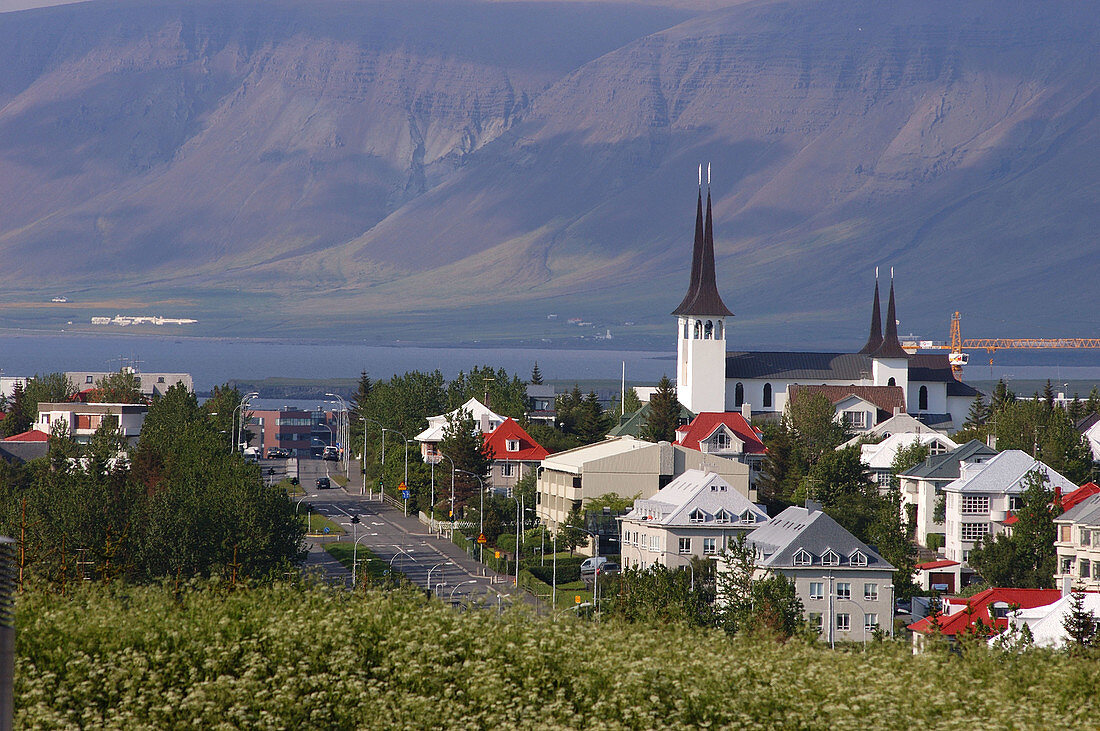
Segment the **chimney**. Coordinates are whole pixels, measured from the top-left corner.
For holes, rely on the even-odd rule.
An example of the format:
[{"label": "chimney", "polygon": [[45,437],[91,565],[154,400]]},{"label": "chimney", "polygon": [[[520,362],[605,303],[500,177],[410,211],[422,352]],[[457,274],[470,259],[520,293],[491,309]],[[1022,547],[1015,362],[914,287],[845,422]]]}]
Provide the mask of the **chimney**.
[{"label": "chimney", "polygon": [[9,731],[13,728],[14,702],[15,612],[16,567],[15,556],[16,542],[10,538],[0,535],[0,731]]},{"label": "chimney", "polygon": [[752,412],[751,408],[751,404],[747,402],[743,402],[741,408],[741,414],[746,421],[751,421]]},{"label": "chimney", "polygon": [[480,418],[480,430],[482,434],[486,434],[490,433],[490,417],[487,412],[482,414]]},{"label": "chimney", "polygon": [[893,416],[897,416],[901,414],[903,409],[899,406],[895,406],[894,408],[893,406]]},{"label": "chimney", "polygon": [[821,503],[808,499],[805,502],[805,507],[807,511],[811,513],[821,511],[823,507]]}]

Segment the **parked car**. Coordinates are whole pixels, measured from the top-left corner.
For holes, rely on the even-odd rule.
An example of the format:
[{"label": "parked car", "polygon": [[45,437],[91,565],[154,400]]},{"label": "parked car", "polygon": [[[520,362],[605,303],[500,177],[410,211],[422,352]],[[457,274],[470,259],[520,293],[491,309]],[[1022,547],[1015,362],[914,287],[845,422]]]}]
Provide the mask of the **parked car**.
[{"label": "parked car", "polygon": [[597,568],[601,567],[608,562],[608,559],[604,557],[589,557],[583,561],[580,568],[580,572],[582,576],[591,576],[596,572]]},{"label": "parked car", "polygon": [[317,478],[316,483],[317,489],[326,489],[331,488],[331,482],[329,477],[326,476]]}]

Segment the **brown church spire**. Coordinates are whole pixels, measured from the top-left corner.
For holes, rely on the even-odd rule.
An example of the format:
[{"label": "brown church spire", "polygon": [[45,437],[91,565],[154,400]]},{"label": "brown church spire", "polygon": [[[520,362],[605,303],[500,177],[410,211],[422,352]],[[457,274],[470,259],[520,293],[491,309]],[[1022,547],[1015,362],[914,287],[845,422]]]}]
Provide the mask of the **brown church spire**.
[{"label": "brown church spire", "polygon": [[875,358],[908,358],[908,354],[902,347],[898,338],[897,331],[894,288],[893,283],[893,276],[891,271],[891,284],[887,312],[887,318],[883,342],[871,355]]},{"label": "brown church spire", "polygon": [[872,313],[869,336],[867,342],[859,352],[859,354],[870,355],[881,345],[883,341],[880,308],[880,299],[878,281],[877,266],[876,268],[876,274]]},{"label": "brown church spire", "polygon": [[711,196],[708,188],[705,222],[700,232],[701,194],[700,190],[700,205],[697,209],[696,244],[693,254],[691,278],[688,291],[680,305],[673,311],[672,315],[729,316],[733,315],[724,304],[717,290],[715,271]]}]

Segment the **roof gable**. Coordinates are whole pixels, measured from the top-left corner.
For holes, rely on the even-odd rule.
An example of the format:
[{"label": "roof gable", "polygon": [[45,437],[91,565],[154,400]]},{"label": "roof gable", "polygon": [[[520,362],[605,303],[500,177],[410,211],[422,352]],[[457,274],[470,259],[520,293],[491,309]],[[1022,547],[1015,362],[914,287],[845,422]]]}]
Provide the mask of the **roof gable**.
[{"label": "roof gable", "polygon": [[[669,526],[702,525],[717,525],[737,527],[739,523],[750,525],[760,525],[768,520],[767,514],[721,476],[712,472],[692,469],[686,471],[657,492],[652,498],[636,500],[632,509],[623,520],[644,520],[649,524]],[[719,518],[723,511],[727,516],[725,523]]]},{"label": "roof gable", "polygon": [[677,430],[677,444],[700,451],[700,443],[710,439],[716,431],[722,428],[726,429],[743,443],[743,451],[747,454],[762,454],[766,451],[759,432],[751,426],[739,412],[701,412],[690,423]]},{"label": "roof gable", "polygon": [[810,510],[796,506],[788,508],[748,535],[747,540],[755,546],[762,555],[760,566],[770,568],[792,568],[796,566],[795,555],[802,549],[813,557],[812,565],[821,567],[823,557],[834,553],[838,559],[834,566],[849,567],[849,558],[858,551],[867,558],[866,568],[892,571],[894,567],[875,551],[859,540],[827,514],[820,510]]},{"label": "roof gable", "polygon": [[[548,455],[548,451],[540,445],[516,422],[508,417],[502,424],[490,433],[483,435],[484,444],[491,449],[496,460],[538,461],[543,459]],[[513,451],[508,450],[508,441],[518,442],[518,449]]]},{"label": "roof gable", "polygon": [[[940,617],[940,633],[946,636],[954,636],[970,627],[975,620],[979,619],[988,624],[990,620],[989,607],[1000,602],[1010,605],[1017,605],[1023,608],[1031,608],[1050,604],[1060,599],[1061,591],[1054,589],[1029,589],[991,588],[976,594],[964,603],[974,611],[968,613],[964,608]],[[932,633],[932,617],[926,617],[910,625],[908,629],[924,634]],[[1004,620],[999,620],[998,626],[1006,626]]]}]

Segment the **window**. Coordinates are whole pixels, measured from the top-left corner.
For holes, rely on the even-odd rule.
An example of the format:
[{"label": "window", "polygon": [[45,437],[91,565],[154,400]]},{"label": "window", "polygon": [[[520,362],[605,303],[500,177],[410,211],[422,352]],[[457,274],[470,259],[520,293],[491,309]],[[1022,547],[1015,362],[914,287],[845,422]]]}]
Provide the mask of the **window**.
[{"label": "window", "polygon": [[1092,570],[1093,576],[1100,578],[1100,561],[1092,561]]},{"label": "window", "polygon": [[707,320],[704,327],[704,339],[713,339],[713,321]]},{"label": "window", "polygon": [[506,442],[506,451],[511,452],[516,452],[520,451],[520,441],[516,439],[507,439]]},{"label": "window", "polygon": [[1068,525],[1061,525],[1060,528],[1060,541],[1068,543],[1072,540],[1071,538],[1072,526]]},{"label": "window", "polygon": [[866,412],[860,411],[844,411],[843,416],[845,424],[850,428],[857,429],[862,429],[866,428]]},{"label": "window", "polygon": [[1087,528],[1080,528],[1080,546],[1091,546],[1091,540],[1090,530]]},{"label": "window", "polygon": [[681,554],[691,554],[691,538],[680,537],[678,540],[678,552]]},{"label": "window", "polygon": [[93,376],[89,375],[86,378],[85,383],[88,384],[93,384],[94,382]]},{"label": "window", "polygon": [[946,444],[937,439],[932,441],[929,445],[929,452],[930,456],[934,456],[947,453],[952,449]]},{"label": "window", "polygon": [[692,523],[704,523],[706,519],[706,515],[701,509],[697,508],[693,510],[689,516],[689,521]]},{"label": "window", "polygon": [[838,599],[851,599],[851,582],[837,582],[836,587],[836,595]]},{"label": "window", "polygon": [[918,410],[923,411],[928,411],[928,387],[923,385],[919,387],[918,398]]},{"label": "window", "polygon": [[803,549],[800,549],[795,555],[793,560],[794,566],[808,566],[812,564],[812,555]]},{"label": "window", "polygon": [[1079,574],[1081,578],[1090,578],[1090,562],[1087,560],[1083,560],[1079,562]]},{"label": "window", "polygon": [[887,386],[892,387],[896,386],[896,380],[894,377],[890,377],[887,382]]},{"label": "window", "polygon": [[850,623],[850,614],[846,613],[838,613],[836,616],[836,630],[844,632],[850,631],[851,628]]},{"label": "window", "polygon": [[719,523],[727,523],[731,522],[731,514],[725,509],[721,509],[715,516],[715,521]]},{"label": "window", "polygon": [[962,523],[960,528],[961,532],[960,540],[967,541],[977,541],[985,537],[988,533],[988,523]]},{"label": "window", "polygon": [[743,383],[739,382],[735,386],[735,406],[739,408],[743,405],[744,401],[744,388]]},{"label": "window", "polygon": [[840,558],[838,554],[831,550],[827,550],[822,556],[822,565],[827,566],[837,566],[840,562]]},{"label": "window", "polygon": [[864,588],[864,597],[865,601],[878,601],[878,585],[874,583],[865,583]]},{"label": "window", "polygon": [[702,333],[702,325],[701,321],[696,320],[694,326],[694,339],[701,339]]},{"label": "window", "polygon": [[866,566],[868,562],[867,556],[861,551],[856,550],[849,558],[850,565],[855,566]]},{"label": "window", "polygon": [[823,630],[823,616],[821,612],[811,612],[808,616],[809,622],[812,628],[820,634]]},{"label": "window", "polygon": [[721,450],[728,449],[731,444],[731,440],[729,434],[722,429],[714,434],[711,440],[712,447],[716,450]]},{"label": "window", "polygon": [[809,598],[813,600],[820,600],[824,598],[823,586],[824,587],[823,582],[810,582],[809,587]]},{"label": "window", "polygon": [[865,613],[865,622],[864,626],[865,632],[874,632],[878,627],[878,617],[877,613]]},{"label": "window", "polygon": [[962,495],[962,513],[967,514],[988,514],[990,507],[990,499],[988,496],[968,495]]},{"label": "window", "polygon": [[713,537],[703,538],[703,553],[708,555],[717,553],[716,543],[717,539]]},{"label": "window", "polygon": [[503,477],[513,477],[515,470],[514,471],[515,466],[514,463],[506,462],[502,464],[501,469]]},{"label": "window", "polygon": [[1072,568],[1074,560],[1074,557],[1070,556],[1065,556],[1067,557],[1062,557],[1061,566],[1061,574],[1069,574],[1072,572]]},{"label": "window", "polygon": [[770,383],[765,383],[763,389],[763,398],[762,403],[763,407],[772,407],[772,387]]},{"label": "window", "polygon": [[161,384],[165,383],[165,379],[163,376],[159,376],[156,383]]},{"label": "window", "polygon": [[1019,496],[1008,496],[1008,509],[1011,511],[1015,511],[1019,510],[1022,506],[1022,498]]},{"label": "window", "polygon": [[659,551],[659,537],[656,535],[650,535],[650,551]]},{"label": "window", "polygon": [[742,522],[749,523],[755,523],[757,519],[756,518],[756,514],[749,510],[746,510],[740,517]]}]

